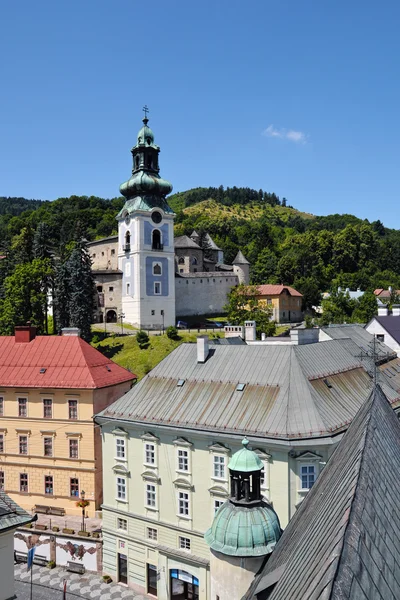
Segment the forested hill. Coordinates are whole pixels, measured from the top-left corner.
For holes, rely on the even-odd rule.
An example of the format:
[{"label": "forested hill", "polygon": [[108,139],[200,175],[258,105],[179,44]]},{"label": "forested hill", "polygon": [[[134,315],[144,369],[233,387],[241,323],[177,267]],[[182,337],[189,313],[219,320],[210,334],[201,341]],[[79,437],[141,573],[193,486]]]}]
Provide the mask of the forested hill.
[{"label": "forested hill", "polygon": [[[168,200],[176,215],[175,235],[189,234],[195,229],[199,232],[208,231],[220,247],[224,249],[226,262],[231,262],[240,248],[252,265],[252,279],[254,283],[282,283],[292,285],[302,292],[308,305],[319,303],[320,292],[339,286],[367,290],[391,285],[400,290],[400,231],[385,228],[379,220],[371,223],[351,215],[332,215],[321,217],[297,211],[284,199],[272,194],[247,188],[198,188],[171,195]],[[72,196],[51,202],[38,200],[30,201],[20,198],[0,198],[0,235],[1,253],[6,254],[11,262],[16,253],[20,253],[23,245],[32,243],[32,236],[40,222],[51,226],[51,241],[57,254],[77,236],[84,235],[90,240],[116,233],[116,215],[123,205],[124,198],[105,199],[94,197],[82,197]]]}]

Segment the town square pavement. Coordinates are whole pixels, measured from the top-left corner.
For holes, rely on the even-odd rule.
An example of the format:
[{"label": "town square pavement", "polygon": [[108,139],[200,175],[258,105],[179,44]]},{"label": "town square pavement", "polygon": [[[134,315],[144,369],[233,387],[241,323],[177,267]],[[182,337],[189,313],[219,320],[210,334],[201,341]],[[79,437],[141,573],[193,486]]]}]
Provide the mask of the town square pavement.
[{"label": "town square pavement", "polygon": [[[63,600],[63,582],[67,579],[67,600],[76,600],[77,598],[107,600],[133,599],[138,600],[150,600],[150,596],[141,594],[126,586],[114,583],[107,584],[103,582],[100,574],[86,573],[82,575],[67,572],[63,567],[50,568],[33,565],[33,600]],[[15,564],[15,577],[16,595],[19,600],[30,600],[30,575],[25,564]]]}]

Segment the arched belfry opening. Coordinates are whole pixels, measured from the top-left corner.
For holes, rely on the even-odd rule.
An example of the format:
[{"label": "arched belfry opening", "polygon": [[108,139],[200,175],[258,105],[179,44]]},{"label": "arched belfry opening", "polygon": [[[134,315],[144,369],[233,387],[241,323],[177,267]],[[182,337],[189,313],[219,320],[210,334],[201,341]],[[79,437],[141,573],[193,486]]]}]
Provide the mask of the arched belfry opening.
[{"label": "arched belfry opening", "polygon": [[128,230],[125,235],[125,248],[124,246],[125,251],[130,251],[130,244],[131,238],[130,233]]},{"label": "arched belfry opening", "polygon": [[152,235],[152,249],[155,250],[162,250],[163,246],[161,240],[161,233],[158,229],[154,229]]}]

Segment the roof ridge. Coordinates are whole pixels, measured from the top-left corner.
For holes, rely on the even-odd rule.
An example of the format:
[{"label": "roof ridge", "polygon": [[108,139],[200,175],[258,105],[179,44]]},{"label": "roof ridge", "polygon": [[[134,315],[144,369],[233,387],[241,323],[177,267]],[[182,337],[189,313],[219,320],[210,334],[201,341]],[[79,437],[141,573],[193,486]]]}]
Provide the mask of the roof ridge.
[{"label": "roof ridge", "polygon": [[[354,487],[354,490],[347,514],[346,524],[345,524],[343,533],[340,539],[340,547],[339,560],[336,561],[336,566],[333,575],[328,584],[330,588],[328,600],[332,597],[333,590],[337,576],[339,572],[343,559],[343,550],[350,525],[351,526],[354,504],[355,506],[356,497],[358,499],[357,493],[359,488],[359,483],[365,460],[365,449],[370,432],[370,423],[374,415],[372,413],[372,407],[375,402],[376,388],[371,391],[371,393],[365,404],[364,409],[369,405],[368,412],[364,429],[362,445],[360,449],[361,455],[359,466]],[[371,401],[371,396],[373,397]]]}]

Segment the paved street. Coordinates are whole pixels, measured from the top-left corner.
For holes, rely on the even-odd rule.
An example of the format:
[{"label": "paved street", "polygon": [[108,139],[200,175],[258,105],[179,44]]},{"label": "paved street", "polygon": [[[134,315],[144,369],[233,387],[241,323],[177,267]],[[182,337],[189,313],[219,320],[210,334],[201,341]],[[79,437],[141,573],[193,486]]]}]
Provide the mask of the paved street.
[{"label": "paved street", "polygon": [[[123,599],[150,600],[149,596],[140,594],[125,586],[114,583],[108,584],[104,583],[100,575],[96,574],[88,574],[80,575],[67,572],[63,567],[58,567],[51,569],[34,565],[33,570],[33,600],[53,600],[62,599],[63,580],[67,579],[67,600],[71,600],[81,598],[92,600],[118,600]],[[15,566],[16,593],[19,600],[30,600],[30,572],[28,572],[26,564],[19,564]]]}]

